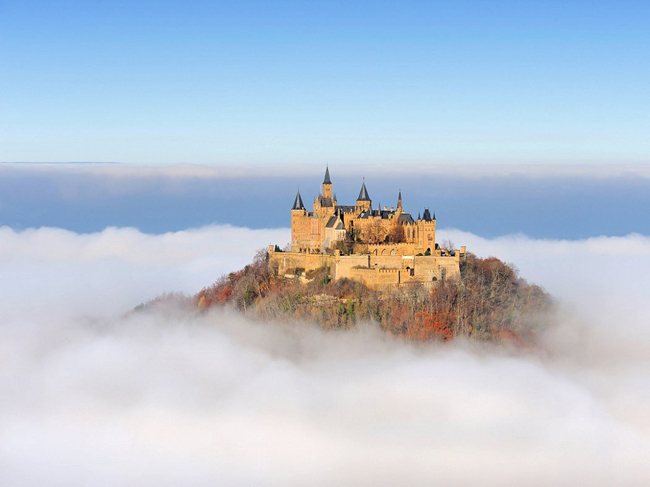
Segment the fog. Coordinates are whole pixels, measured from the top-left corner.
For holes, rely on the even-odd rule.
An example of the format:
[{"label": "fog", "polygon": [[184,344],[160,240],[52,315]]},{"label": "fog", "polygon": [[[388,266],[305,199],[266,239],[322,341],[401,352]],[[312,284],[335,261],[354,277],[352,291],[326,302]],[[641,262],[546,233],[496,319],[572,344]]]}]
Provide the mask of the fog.
[{"label": "fog", "polygon": [[149,313],[125,314],[135,305],[164,291],[192,292],[250,261],[256,249],[288,239],[288,230],[249,230],[224,225],[149,236],[133,229],[109,229],[92,235],[53,229],[0,232],[0,484],[13,486],[219,485],[646,485],[650,480],[650,413],[646,407],[650,399],[650,304],[644,302],[650,261],[650,238],[637,235],[570,241],[535,240],[520,236],[487,239],[454,230],[441,231],[438,240],[450,239],[481,256],[494,255],[516,264],[523,276],[559,297],[561,312],[538,352],[511,352],[465,342],[444,345],[404,343],[381,333],[371,325],[361,325],[351,332],[327,333],[302,323],[259,323],[225,310],[192,317],[170,307]]}]

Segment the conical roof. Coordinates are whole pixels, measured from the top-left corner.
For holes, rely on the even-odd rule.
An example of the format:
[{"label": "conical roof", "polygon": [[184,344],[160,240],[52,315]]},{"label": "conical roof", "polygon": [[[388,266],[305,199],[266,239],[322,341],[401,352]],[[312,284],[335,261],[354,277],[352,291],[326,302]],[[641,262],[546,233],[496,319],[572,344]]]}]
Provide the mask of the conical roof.
[{"label": "conical roof", "polygon": [[323,184],[332,184],[331,181],[329,171],[329,169],[327,165],[325,176],[324,179]]},{"label": "conical roof", "polygon": [[370,198],[365,185],[365,181],[364,181],[361,188],[357,201],[370,201]]},{"label": "conical roof", "polygon": [[292,210],[304,210],[305,208],[298,189],[298,191],[292,208]]}]

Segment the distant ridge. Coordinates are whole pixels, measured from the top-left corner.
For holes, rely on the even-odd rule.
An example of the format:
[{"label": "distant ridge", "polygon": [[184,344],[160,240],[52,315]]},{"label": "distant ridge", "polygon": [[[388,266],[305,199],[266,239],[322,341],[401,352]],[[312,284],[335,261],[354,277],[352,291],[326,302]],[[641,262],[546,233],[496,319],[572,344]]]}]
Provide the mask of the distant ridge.
[{"label": "distant ridge", "polygon": [[77,165],[107,164],[114,165],[121,165],[125,164],[121,162],[109,161],[42,161],[44,162],[36,161],[0,161],[0,164],[18,164],[41,165],[53,165],[64,164],[68,165],[72,164]]}]

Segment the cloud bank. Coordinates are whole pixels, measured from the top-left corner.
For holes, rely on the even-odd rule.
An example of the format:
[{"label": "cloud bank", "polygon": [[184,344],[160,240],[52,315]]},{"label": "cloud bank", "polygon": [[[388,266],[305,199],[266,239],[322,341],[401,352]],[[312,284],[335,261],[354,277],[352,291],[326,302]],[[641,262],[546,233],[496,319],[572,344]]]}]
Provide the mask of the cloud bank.
[{"label": "cloud bank", "polygon": [[[82,233],[98,232],[107,227],[135,227],[146,233],[156,234],[215,224],[245,225],[257,229],[282,227],[288,224],[288,213],[299,187],[306,205],[321,189],[324,166],[292,166],[262,165],[237,167],[220,165],[209,166],[189,165],[152,166],[121,164],[0,164],[0,224],[16,229],[45,226],[63,228]],[[395,206],[399,188],[403,191],[405,209],[415,216],[427,207],[439,217],[439,225],[453,225],[489,237],[520,232],[536,238],[586,238],[600,235],[605,227],[609,235],[626,235],[634,231],[650,236],[650,224],[644,210],[650,205],[650,166],[586,165],[559,166],[551,165],[425,165],[393,165],[359,165],[330,167],[335,192],[340,202],[352,203],[357,196],[364,175],[374,205]]]},{"label": "cloud bank", "polygon": [[0,293],[4,298],[0,313],[40,313],[40,308],[47,307],[50,313],[59,310],[67,317],[69,313],[108,316],[118,314],[163,292],[182,292],[191,294],[211,283],[223,274],[242,267],[250,262],[256,251],[276,243],[283,245],[291,239],[289,229],[255,230],[224,225],[155,235],[145,234],[133,228],[108,228],[99,233],[81,234],[57,228],[39,228],[17,232],[7,227],[0,227],[0,262],[2,277],[0,284]]},{"label": "cloud bank", "polygon": [[[89,162],[85,163],[55,162],[0,162],[0,171],[22,171],[48,173],[89,174],[126,178],[159,176],[173,178],[244,178],[252,179],[274,177],[320,177],[323,173],[322,164],[284,163],[194,164],[190,163],[174,164],[116,163]],[[412,175],[455,176],[475,179],[490,176],[502,176],[523,175],[540,178],[564,176],[575,176],[597,178],[606,178],[624,175],[650,178],[650,165],[643,163],[603,163],[599,164],[559,163],[552,164],[534,163],[523,164],[519,163],[473,163],[457,164],[441,163],[419,164],[415,163],[405,164],[386,163],[380,164],[358,163],[337,165],[336,174],[343,176],[357,176],[361,174],[374,174],[380,177]]]},{"label": "cloud bank", "polygon": [[[231,227],[210,227],[152,237],[130,229],[108,229],[98,234],[82,235],[55,229],[0,230],[0,291],[4,297],[0,305],[0,481],[4,485],[433,485],[646,485],[650,478],[650,414],[645,407],[650,399],[650,340],[647,333],[650,308],[641,298],[650,264],[650,238],[636,236],[570,241],[540,241],[517,236],[490,240],[451,230],[440,234],[484,257],[492,254],[517,264],[523,275],[561,297],[565,309],[556,328],[547,335],[546,353],[529,356],[506,354],[463,342],[447,346],[416,346],[398,342],[367,325],[346,333],[324,333],[303,324],[260,324],[221,310],[195,319],[170,311],[122,316],[122,312],[160,291],[195,290],[251,259],[255,249],[287,236],[287,230],[253,231]],[[228,261],[218,255],[228,247],[234,253]],[[233,246],[234,237],[244,237],[245,244]]]}]

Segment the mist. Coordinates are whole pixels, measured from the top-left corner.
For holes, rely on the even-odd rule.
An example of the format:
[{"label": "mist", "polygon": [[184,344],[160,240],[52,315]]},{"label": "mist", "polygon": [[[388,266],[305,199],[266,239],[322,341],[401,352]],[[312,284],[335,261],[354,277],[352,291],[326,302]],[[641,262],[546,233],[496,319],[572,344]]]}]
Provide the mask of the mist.
[{"label": "mist", "polygon": [[573,240],[536,240],[521,235],[488,239],[455,230],[441,231],[438,240],[449,239],[482,257],[493,255],[515,264],[526,279],[542,285],[558,299],[560,312],[537,352],[514,352],[461,341],[446,345],[404,343],[364,323],[350,332],[324,332],[305,323],[260,323],[226,310],[194,316],[169,307],[145,313],[126,313],[137,304],[164,291],[193,292],[251,260],[256,249],[288,240],[288,230],[251,230],[223,225],[157,235],[144,234],[134,229],[113,228],[89,235],[48,228],[22,231],[0,228],[0,484],[5,485],[435,485],[646,485],[650,479],[650,415],[646,406],[650,398],[650,305],[643,300],[650,263],[650,239],[639,235]]}]

